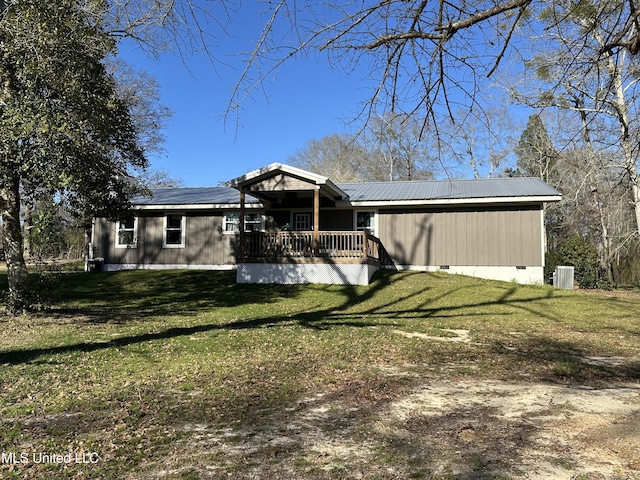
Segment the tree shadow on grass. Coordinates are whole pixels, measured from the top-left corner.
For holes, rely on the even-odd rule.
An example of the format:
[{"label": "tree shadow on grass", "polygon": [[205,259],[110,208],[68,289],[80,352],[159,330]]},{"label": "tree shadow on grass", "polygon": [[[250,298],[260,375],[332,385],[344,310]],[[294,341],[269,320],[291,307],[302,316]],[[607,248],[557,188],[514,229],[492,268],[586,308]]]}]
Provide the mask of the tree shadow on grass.
[{"label": "tree shadow on grass", "polygon": [[[85,315],[94,323],[114,322],[120,323],[131,317],[136,318],[148,316],[180,314],[195,314],[201,310],[208,311],[216,307],[238,306],[249,303],[274,303],[282,299],[298,295],[304,285],[240,285],[223,282],[231,278],[227,275],[205,275],[211,272],[192,272],[184,277],[192,279],[192,284],[183,288],[176,294],[180,301],[166,299],[166,295],[172,295],[167,286],[154,289],[157,293],[151,298],[139,300],[140,291],[123,293],[125,298],[118,298],[111,307],[82,307],[58,310],[61,315]],[[369,299],[387,284],[383,279],[361,292],[355,286],[345,286],[338,290],[343,297],[341,304],[288,315],[268,316],[226,323],[209,323],[185,327],[173,327],[159,331],[126,336],[108,341],[83,342],[53,347],[14,350],[0,353],[0,364],[16,364],[30,362],[41,356],[81,352],[89,352],[132,345],[152,341],[163,340],[205,332],[279,327],[294,324],[307,328],[319,330],[340,326],[357,328],[379,326],[380,322],[371,323],[348,315],[343,316],[337,313],[348,308],[355,303]],[[92,286],[88,294],[82,293],[83,302],[102,301],[115,293],[105,293],[111,277],[104,277],[102,286]],[[201,293],[202,278],[217,280],[217,284],[209,283],[209,294]],[[134,305],[126,307],[129,297],[133,298]],[[204,295],[215,297],[208,301]],[[180,302],[185,308],[178,310]],[[204,300],[202,305],[195,300]],[[230,293],[224,293],[228,286]]]},{"label": "tree shadow on grass", "polygon": [[[264,315],[224,324],[210,322],[199,325],[166,328],[160,331],[126,336],[106,342],[82,342],[54,347],[18,350],[0,353],[0,364],[17,364],[42,361],[42,357],[95,351],[193,335],[198,333],[285,327],[292,325],[319,330],[337,327],[359,328],[392,325],[404,318],[428,319],[459,316],[469,309],[496,306],[513,307],[513,313],[525,312],[560,321],[531,302],[535,300],[553,298],[553,291],[541,290],[517,296],[518,286],[505,285],[502,294],[491,297],[441,303],[448,296],[459,300],[467,286],[454,287],[437,296],[431,295],[430,275],[424,275],[425,284],[411,290],[402,298],[390,297],[384,302],[367,303],[393,282],[403,282],[408,276],[383,275],[367,288],[326,286],[339,294],[340,301],[330,306],[279,316]],[[494,478],[521,459],[519,451],[534,441],[537,429],[526,422],[506,423],[491,410],[480,405],[462,407],[437,415],[414,415],[394,424],[392,429],[374,432],[376,443],[388,458],[388,465],[406,465],[406,471],[427,477],[438,473],[430,467],[440,463],[444,455],[461,465],[456,478]],[[319,405],[300,399],[300,426],[321,433],[328,439],[342,440],[343,432],[353,432],[354,445],[365,433],[360,426],[375,425],[376,413],[402,398],[424,379],[411,377],[390,378],[380,374],[369,377],[351,376],[333,384],[323,400],[328,403]],[[506,362],[525,362],[556,367],[544,380],[557,383],[578,382],[589,384],[599,381],[627,381],[640,379],[640,367],[637,363],[618,366],[590,364],[584,361],[585,353],[572,343],[540,336],[527,338],[520,350],[496,349],[495,354],[507,356]],[[195,313],[218,306],[240,306],[263,296],[271,303],[290,294],[299,295],[309,287],[273,286],[228,286],[224,283],[225,275],[196,275],[197,279],[182,292],[176,293],[176,298],[199,298],[203,305],[185,306],[185,312]],[[274,421],[274,432],[289,431],[282,425],[290,425],[290,412],[282,408],[295,400],[293,394],[282,401],[268,388],[261,388],[259,396],[254,389],[239,389],[238,395],[246,394],[246,398],[237,398],[238,411],[231,416],[248,424],[248,419],[264,428]],[[264,442],[263,430],[258,429],[255,442],[260,449],[258,461],[277,454],[281,464],[309,450],[309,445],[300,439],[285,447]],[[149,299],[140,300],[148,309],[144,315],[164,315],[177,304],[175,299],[167,300],[162,292],[171,291],[175,283],[169,282]],[[368,457],[355,468],[365,476],[376,476],[386,464]],[[204,404],[194,402],[194,418],[203,422],[203,406],[229,403],[227,398],[204,398]],[[342,409],[328,409],[317,421],[312,419],[334,403],[347,406]],[[98,290],[92,299],[103,301],[112,293]],[[231,288],[228,298],[207,300],[206,296],[218,296]],[[204,287],[205,283],[216,286],[204,293],[188,290]],[[135,300],[141,291],[133,293],[123,290],[122,294]],[[126,307],[126,299],[116,300],[121,307],[136,310],[139,306]],[[185,404],[177,403],[177,408],[182,416]],[[413,302],[413,309],[401,302]],[[279,367],[273,365],[273,376]],[[267,461],[263,469],[270,468]]]},{"label": "tree shadow on grass", "polygon": [[354,304],[370,299],[389,283],[388,275],[382,275],[368,287],[348,285],[296,284],[237,284],[234,271],[152,271],[136,270],[118,272],[84,273],[67,276],[63,279],[62,292],[57,302],[58,306],[43,313],[49,317],[58,316],[65,319],[77,318],[87,323],[108,323],[123,324],[129,321],[162,316],[191,316],[212,311],[218,308],[230,308],[251,305],[265,306],[292,299],[299,298],[306,302],[306,311],[313,307],[303,296],[311,290],[333,292],[339,297],[338,304],[309,313],[311,317],[325,315],[328,311],[343,310]]},{"label": "tree shadow on grass", "polygon": [[358,328],[377,326],[382,325],[378,322],[318,320],[323,317],[320,311],[309,314],[302,314],[281,318],[268,317],[224,324],[215,324],[211,323],[189,327],[174,327],[160,331],[122,337],[107,341],[84,342],[54,347],[15,350],[0,353],[0,364],[15,364],[31,362],[39,357],[53,355],[80,352],[90,352],[112,348],[118,348],[152,341],[163,340],[206,332],[278,327],[291,324],[298,324],[303,327],[321,330],[339,326]]},{"label": "tree shadow on grass", "polygon": [[254,286],[236,284],[234,271],[154,271],[134,270],[136,271],[104,272],[97,274],[79,274],[65,278],[65,284],[58,303],[72,306],[57,311],[61,313],[76,313],[85,314],[99,323],[110,321],[124,322],[129,318],[138,318],[178,314],[195,314],[199,312],[221,307],[233,307],[251,303],[262,304],[276,303],[282,299],[295,297],[301,294],[303,285],[265,285],[258,288]]},{"label": "tree shadow on grass", "polygon": [[588,351],[573,342],[556,339],[546,336],[535,335],[526,338],[519,347],[506,349],[501,345],[494,345],[493,350],[495,354],[509,357],[508,362],[522,365],[534,363],[541,367],[546,367],[538,380],[556,384],[590,386],[594,388],[609,387],[617,383],[627,383],[640,381],[640,362],[637,358],[617,357],[605,355],[599,355],[598,352]]},{"label": "tree shadow on grass", "polygon": [[[84,316],[94,323],[124,323],[129,319],[173,314],[194,315],[201,311],[209,311],[213,308],[239,306],[250,303],[275,303],[284,298],[294,297],[307,290],[310,286],[298,285],[237,285],[227,272],[180,272],[171,274],[179,277],[158,275],[157,279],[167,284],[151,283],[149,278],[154,272],[133,271],[101,274],[97,281],[91,275],[92,285],[86,286],[87,277],[82,275],[66,280],[67,294],[61,301],[71,302],[81,299],[83,304],[77,307],[57,309],[59,315],[75,317]],[[380,275],[368,288],[352,286],[313,286],[322,289],[331,289],[337,292],[341,298],[340,303],[308,311],[308,304],[304,311],[293,314],[261,317],[227,323],[209,323],[185,327],[173,327],[159,331],[126,336],[108,341],[93,341],[50,347],[14,350],[0,353],[0,364],[17,364],[31,362],[42,356],[95,351],[132,345],[152,341],[163,340],[205,332],[279,327],[294,324],[307,328],[320,330],[341,326],[360,328],[386,325],[378,319],[374,322],[366,320],[368,313],[374,314],[380,308],[393,306],[393,300],[384,305],[354,313],[345,312],[355,305],[366,302],[374,297],[390,283],[393,274]],[[431,287],[425,286],[413,292],[411,296],[425,295]],[[87,308],[86,303],[108,303],[113,298],[110,304]],[[178,292],[175,288],[178,280],[184,280]],[[140,285],[134,282],[140,275]]]},{"label": "tree shadow on grass", "polygon": [[[456,285],[436,295],[432,294],[434,275],[422,273],[402,274],[387,272],[378,275],[369,287],[342,286],[268,285],[236,284],[232,272],[181,272],[163,273],[135,271],[106,274],[78,275],[65,279],[66,303],[83,300],[79,306],[58,312],[71,318],[85,315],[94,323],[108,322],[123,323],[130,319],[171,315],[194,315],[221,307],[233,307],[254,304],[261,306],[300,296],[299,312],[257,316],[228,323],[210,322],[197,325],[174,327],[102,341],[90,341],[52,347],[14,350],[0,353],[0,364],[16,364],[34,361],[37,357],[78,352],[90,352],[207,332],[284,327],[294,325],[317,330],[339,327],[362,328],[377,326],[396,326],[407,319],[461,318],[471,310],[474,316],[489,315],[514,315],[519,311],[556,322],[561,321],[542,305],[536,305],[535,301],[553,299],[555,290],[549,289],[527,290],[525,294],[518,294],[522,287],[508,284],[496,286],[503,291],[497,295],[465,297],[461,292],[479,285]],[[574,375],[576,381],[593,381],[606,378],[635,381],[640,378],[638,365],[590,365],[581,360],[585,354],[570,343],[552,342],[547,338],[534,338],[522,352],[500,349],[498,353],[512,355],[535,363],[556,365],[556,371],[580,372]],[[311,288],[332,291],[333,304],[316,307],[304,302],[303,294]],[[402,281],[419,280],[405,291]],[[491,310],[492,306],[509,308],[503,311]],[[396,289],[390,295],[387,289],[393,285]],[[99,303],[97,307],[86,307],[93,302]]]}]

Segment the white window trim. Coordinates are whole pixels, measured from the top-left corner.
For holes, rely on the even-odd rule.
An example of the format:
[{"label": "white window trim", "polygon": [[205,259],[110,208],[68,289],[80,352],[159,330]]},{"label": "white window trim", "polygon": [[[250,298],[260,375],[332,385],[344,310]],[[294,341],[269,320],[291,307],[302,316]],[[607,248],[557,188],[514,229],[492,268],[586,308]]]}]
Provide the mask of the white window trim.
[{"label": "white window trim", "polygon": [[231,215],[238,215],[239,217],[239,212],[225,212],[223,216],[223,221],[222,228],[223,234],[234,234],[238,233],[238,230],[227,230],[227,224],[231,223],[235,224],[236,222],[229,222],[227,218]]},{"label": "white window trim", "polygon": [[[301,211],[299,212],[293,212],[293,227],[294,231],[313,231],[313,213],[306,211]],[[299,228],[298,221],[298,216],[304,216],[308,217],[308,228]]]},{"label": "white window trim", "polygon": [[363,231],[364,229],[358,227],[357,222],[359,213],[370,212],[374,213],[372,225],[370,229],[373,236],[378,236],[378,209],[360,209],[358,210],[354,210],[354,216],[353,220],[354,224],[354,229],[357,231]]},{"label": "white window trim", "polygon": [[133,242],[124,244],[120,243],[120,231],[128,231],[132,229],[122,229],[120,225],[124,222],[119,221],[115,222],[115,248],[119,249],[128,248],[137,248],[137,244],[138,236],[137,238],[138,226],[138,217],[134,217],[133,234]]},{"label": "white window trim", "polygon": [[[185,248],[186,226],[186,215],[183,213],[175,213],[164,215],[163,220],[163,248]],[[167,244],[167,224],[168,216],[172,215],[181,215],[181,244]]]},{"label": "white window trim", "polygon": [[[240,216],[240,211],[230,211],[223,214],[223,223],[222,227],[223,231],[223,234],[239,234],[239,230],[227,230],[227,224],[231,222],[227,221],[228,215],[236,215]],[[247,222],[246,221],[246,216],[252,214],[256,214],[260,215],[260,231],[265,232],[265,215],[259,212],[245,212],[245,231],[250,231],[246,229]]]}]

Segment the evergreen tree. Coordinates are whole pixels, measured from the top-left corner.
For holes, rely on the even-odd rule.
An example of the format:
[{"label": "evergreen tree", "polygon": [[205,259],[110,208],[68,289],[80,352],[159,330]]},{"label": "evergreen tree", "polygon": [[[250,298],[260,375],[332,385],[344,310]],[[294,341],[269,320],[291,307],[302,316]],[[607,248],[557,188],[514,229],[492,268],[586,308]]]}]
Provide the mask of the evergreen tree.
[{"label": "evergreen tree", "polygon": [[147,167],[147,161],[138,141],[138,135],[126,103],[118,96],[114,77],[107,72],[103,62],[115,49],[115,42],[101,27],[101,2],[78,2],[71,0],[51,2],[45,0],[13,1],[0,0],[0,213],[2,217],[2,239],[7,261],[10,305],[14,311],[29,308],[28,280],[23,251],[23,238],[20,226],[21,184],[28,183],[63,197],[74,210],[115,218],[130,205],[128,200],[137,188],[130,180],[131,169]]},{"label": "evergreen tree", "polygon": [[519,176],[528,176],[540,178],[549,184],[557,185],[558,176],[557,171],[559,156],[549,136],[546,128],[539,114],[534,114],[529,117],[527,125],[520,138],[519,143],[515,150],[518,159],[517,164],[517,170],[511,174]]}]

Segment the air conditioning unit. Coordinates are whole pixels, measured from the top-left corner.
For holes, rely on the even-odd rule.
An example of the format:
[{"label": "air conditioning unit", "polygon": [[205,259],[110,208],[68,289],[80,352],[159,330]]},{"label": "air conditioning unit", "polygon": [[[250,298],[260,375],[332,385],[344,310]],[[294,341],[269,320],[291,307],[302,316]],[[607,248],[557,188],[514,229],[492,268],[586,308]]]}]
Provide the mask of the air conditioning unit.
[{"label": "air conditioning unit", "polygon": [[555,271],[553,275],[553,284],[556,288],[573,290],[574,286],[574,266],[557,266]]}]

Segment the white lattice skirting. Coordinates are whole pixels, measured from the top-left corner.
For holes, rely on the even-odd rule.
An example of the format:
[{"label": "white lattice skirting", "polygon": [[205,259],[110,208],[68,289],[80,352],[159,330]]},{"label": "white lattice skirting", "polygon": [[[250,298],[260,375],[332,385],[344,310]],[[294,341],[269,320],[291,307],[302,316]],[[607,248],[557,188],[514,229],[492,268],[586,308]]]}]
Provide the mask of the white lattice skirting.
[{"label": "white lattice skirting", "polygon": [[255,283],[298,284],[311,283],[357,285],[367,285],[378,267],[365,264],[261,264],[238,264],[237,269],[237,283]]}]

